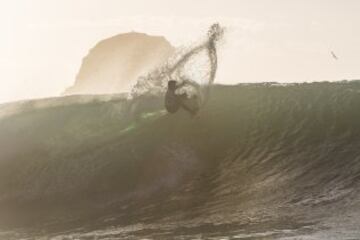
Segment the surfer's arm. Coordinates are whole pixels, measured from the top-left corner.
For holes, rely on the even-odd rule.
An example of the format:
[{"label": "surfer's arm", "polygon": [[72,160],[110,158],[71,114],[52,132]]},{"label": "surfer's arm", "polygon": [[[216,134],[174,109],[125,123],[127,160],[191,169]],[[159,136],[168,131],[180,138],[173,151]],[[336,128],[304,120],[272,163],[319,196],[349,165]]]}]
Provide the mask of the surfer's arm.
[{"label": "surfer's arm", "polygon": [[187,81],[183,81],[183,82],[177,85],[176,84],[176,89],[178,89],[186,85],[187,83]]}]

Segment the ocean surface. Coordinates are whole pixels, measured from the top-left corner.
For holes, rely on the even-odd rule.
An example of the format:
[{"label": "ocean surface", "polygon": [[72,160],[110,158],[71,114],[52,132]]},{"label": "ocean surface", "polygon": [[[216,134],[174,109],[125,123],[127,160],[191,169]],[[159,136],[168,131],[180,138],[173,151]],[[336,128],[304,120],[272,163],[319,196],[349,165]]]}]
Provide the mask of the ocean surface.
[{"label": "ocean surface", "polygon": [[163,96],[142,97],[136,100],[129,100],[120,95],[88,96],[74,96],[18,102],[0,105],[0,240],[24,239],[80,240],[141,239],[241,239],[322,240],[340,239],[354,240],[360,238],[360,81],[331,82],[292,84],[243,84],[231,86],[213,85],[209,99],[197,116],[193,117],[184,111],[169,115],[164,111]]}]

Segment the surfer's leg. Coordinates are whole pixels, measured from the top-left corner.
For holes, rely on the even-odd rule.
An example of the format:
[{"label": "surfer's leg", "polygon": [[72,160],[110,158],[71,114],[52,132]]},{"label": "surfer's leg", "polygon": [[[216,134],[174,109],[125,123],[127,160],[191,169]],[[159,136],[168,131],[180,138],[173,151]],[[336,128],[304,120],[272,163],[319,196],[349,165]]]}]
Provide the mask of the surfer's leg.
[{"label": "surfer's leg", "polygon": [[191,101],[193,100],[197,100],[195,99],[187,99],[187,97],[186,97],[182,99],[180,99],[179,103],[182,108],[187,111],[192,115],[196,115],[199,109],[199,108],[196,103],[195,105],[194,102]]},{"label": "surfer's leg", "polygon": [[196,111],[193,109],[192,109],[186,105],[181,103],[182,108],[187,111],[192,115],[194,115],[192,116],[196,115],[197,111]]}]

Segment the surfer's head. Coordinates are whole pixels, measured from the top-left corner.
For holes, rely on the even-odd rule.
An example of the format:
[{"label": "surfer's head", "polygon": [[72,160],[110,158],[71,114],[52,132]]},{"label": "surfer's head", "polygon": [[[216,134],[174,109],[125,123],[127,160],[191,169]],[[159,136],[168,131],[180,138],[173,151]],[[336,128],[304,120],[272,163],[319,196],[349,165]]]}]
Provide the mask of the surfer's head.
[{"label": "surfer's head", "polygon": [[169,80],[168,83],[168,89],[174,91],[176,90],[176,81],[174,80]]}]

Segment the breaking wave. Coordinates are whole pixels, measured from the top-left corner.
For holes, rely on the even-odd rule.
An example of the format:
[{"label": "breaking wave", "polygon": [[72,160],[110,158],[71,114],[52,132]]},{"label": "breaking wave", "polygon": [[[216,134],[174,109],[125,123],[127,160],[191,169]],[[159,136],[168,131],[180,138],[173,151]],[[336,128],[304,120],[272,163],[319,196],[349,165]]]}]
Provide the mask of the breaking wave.
[{"label": "breaking wave", "polygon": [[[360,144],[360,81],[283,85],[273,84],[245,84],[233,86],[213,85],[212,96],[195,119],[182,111],[170,116],[163,111],[163,98],[155,96],[139,101],[140,118],[134,119],[130,113],[133,100],[124,98],[109,99],[100,97],[83,100],[87,97],[72,97],[71,104],[61,104],[66,98],[50,99],[38,109],[39,102],[26,103],[15,103],[17,111],[3,116],[0,121],[0,226],[6,239],[17,239],[21,236],[44,236],[55,239],[123,239],[181,239],[233,237],[239,239],[300,239],[305,235],[309,239],[329,239],[337,234],[355,239],[360,233],[356,228],[359,222]],[[8,232],[18,228],[15,236]],[[8,105],[0,110],[14,109]]]}]

